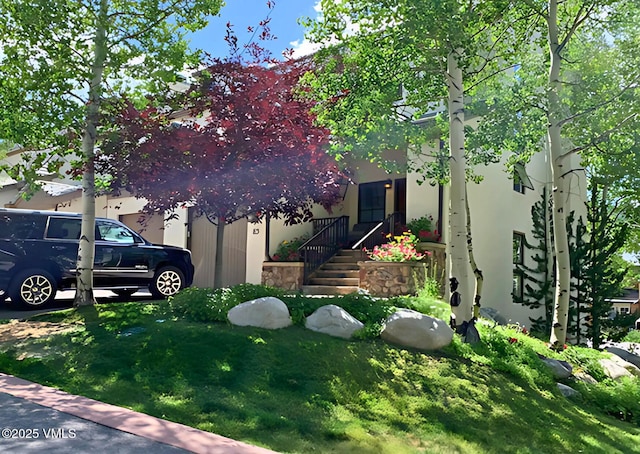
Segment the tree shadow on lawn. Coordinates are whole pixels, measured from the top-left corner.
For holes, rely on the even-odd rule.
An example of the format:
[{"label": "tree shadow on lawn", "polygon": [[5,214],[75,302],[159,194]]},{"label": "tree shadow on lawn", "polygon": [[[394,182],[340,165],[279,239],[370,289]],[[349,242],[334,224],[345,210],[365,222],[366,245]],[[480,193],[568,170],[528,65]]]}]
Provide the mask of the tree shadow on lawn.
[{"label": "tree shadow on lawn", "polygon": [[390,452],[441,449],[440,443],[449,443],[450,452],[577,452],[623,452],[640,439],[640,431],[606,416],[595,416],[557,394],[533,389],[524,381],[457,358],[402,349],[379,341],[347,341],[319,334],[296,326],[276,331],[171,320],[159,311],[128,319],[126,313],[88,306],[77,310],[87,330],[63,336],[66,354],[42,361],[35,372],[68,391],[236,439],[287,452],[329,451]]}]

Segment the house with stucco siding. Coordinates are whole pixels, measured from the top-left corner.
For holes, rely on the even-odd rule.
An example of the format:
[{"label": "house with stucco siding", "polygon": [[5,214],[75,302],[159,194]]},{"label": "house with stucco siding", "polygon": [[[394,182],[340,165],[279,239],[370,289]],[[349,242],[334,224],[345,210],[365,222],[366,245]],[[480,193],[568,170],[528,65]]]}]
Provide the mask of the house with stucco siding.
[{"label": "house with stucco siding", "polygon": [[[330,212],[318,207],[313,211],[316,222],[287,226],[279,219],[263,219],[256,224],[243,219],[225,227],[223,279],[225,285],[263,282],[263,270],[281,242],[305,235],[311,237],[334,219],[341,218],[348,230],[349,244],[340,245],[347,247],[357,243],[357,239],[369,232],[368,226],[374,226],[392,216],[405,222],[424,216],[431,216],[442,236],[437,246],[446,262],[449,239],[449,192],[446,186],[419,184],[420,176],[410,171],[388,172],[369,162],[356,160],[347,163],[352,171],[352,182],[344,185],[344,200]],[[475,172],[483,177],[480,184],[469,182],[468,187],[474,254],[479,267],[484,274],[483,306],[495,308],[508,320],[528,325],[529,318],[542,315],[513,302],[512,293],[522,291],[522,280],[515,271],[515,260],[534,266],[527,250],[515,255],[514,247],[523,236],[531,241],[531,207],[545,194],[551,194],[551,179],[547,154],[540,152],[524,168],[526,175],[515,177],[505,169],[506,152],[501,162],[475,168]],[[96,200],[96,215],[120,220],[153,242],[186,247],[192,251],[195,268],[194,286],[213,286],[215,269],[216,226],[205,217],[195,217],[193,208],[182,208],[168,221],[165,213],[148,216],[140,214],[145,201],[126,195],[115,197],[104,195]],[[0,183],[0,206],[33,209],[81,212],[80,189],[77,183],[64,178],[42,174],[42,190],[30,199],[21,198],[21,184],[5,177]],[[569,204],[579,217],[585,213],[585,175],[577,173],[572,177]],[[407,153],[397,151],[385,157],[395,162],[398,169],[407,168]],[[18,159],[23,151],[15,149],[4,160],[9,163]],[[440,146],[439,139],[424,145],[425,150]],[[299,283],[300,289],[309,284],[303,277]]]}]

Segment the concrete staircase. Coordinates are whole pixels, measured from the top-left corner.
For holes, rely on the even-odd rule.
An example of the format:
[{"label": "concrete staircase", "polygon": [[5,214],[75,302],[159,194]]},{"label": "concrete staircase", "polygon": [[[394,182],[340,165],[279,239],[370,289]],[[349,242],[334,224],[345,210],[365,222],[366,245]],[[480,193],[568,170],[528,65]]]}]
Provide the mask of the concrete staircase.
[{"label": "concrete staircase", "polygon": [[303,294],[310,295],[339,295],[353,293],[358,291],[359,279],[359,268],[357,264],[358,261],[366,260],[367,256],[360,250],[342,249],[328,261],[312,274],[308,284],[302,287]]}]

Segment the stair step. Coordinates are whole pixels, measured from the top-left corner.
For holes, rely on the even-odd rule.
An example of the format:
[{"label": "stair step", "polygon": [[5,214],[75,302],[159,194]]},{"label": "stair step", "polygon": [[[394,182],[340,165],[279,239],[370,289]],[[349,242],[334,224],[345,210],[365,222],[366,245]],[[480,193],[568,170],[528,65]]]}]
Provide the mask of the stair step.
[{"label": "stair step", "polygon": [[359,270],[359,267],[356,262],[328,262],[323,264],[321,268],[323,270]]},{"label": "stair step", "polygon": [[356,263],[362,260],[359,258],[354,256],[348,255],[334,255],[330,260],[330,262],[337,263]]},{"label": "stair step", "polygon": [[331,269],[323,269],[322,267],[314,273],[313,276],[319,278],[359,278],[359,270],[353,270]]},{"label": "stair step", "polygon": [[366,258],[366,253],[360,250],[344,249],[342,249],[337,252],[336,256],[347,256],[356,257],[359,259]]},{"label": "stair step", "polygon": [[312,277],[309,281],[310,285],[333,286],[358,286],[359,282],[359,278],[332,278],[316,277]]},{"label": "stair step", "polygon": [[306,285],[301,288],[304,295],[342,295],[359,292],[357,291],[359,290],[358,286],[336,286],[314,285]]}]

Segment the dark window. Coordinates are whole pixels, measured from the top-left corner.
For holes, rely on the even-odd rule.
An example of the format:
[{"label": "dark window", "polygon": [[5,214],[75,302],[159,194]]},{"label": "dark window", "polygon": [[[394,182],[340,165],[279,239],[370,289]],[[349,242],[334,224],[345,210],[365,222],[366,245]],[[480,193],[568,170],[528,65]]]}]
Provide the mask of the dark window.
[{"label": "dark window", "polygon": [[0,238],[9,239],[42,239],[43,235],[45,218],[44,216],[33,216],[24,214],[10,213],[0,214]]},{"label": "dark window", "polygon": [[75,219],[55,217],[50,217],[49,220],[46,234],[46,238],[53,239],[76,240],[80,239],[81,227],[81,219],[77,218]]},{"label": "dark window", "polygon": [[394,212],[401,213],[402,217],[401,221],[404,225],[406,222],[406,178],[400,179],[395,179],[394,202]]},{"label": "dark window", "polygon": [[525,192],[525,187],[522,183],[522,181],[518,173],[514,171],[513,178],[513,190],[522,194],[526,193]]},{"label": "dark window", "polygon": [[524,296],[523,289],[523,281],[524,281],[522,273],[514,269],[513,278],[513,295],[514,301],[518,302],[522,301]]},{"label": "dark window", "polygon": [[513,264],[524,264],[524,235],[515,231],[513,234]]},{"label": "dark window", "polygon": [[385,217],[385,202],[386,194],[385,181],[378,182],[359,184],[359,204],[358,223],[377,222],[383,220]]},{"label": "dark window", "polygon": [[513,233],[513,298],[515,302],[522,302],[524,294],[523,291],[524,276],[518,265],[524,265],[524,243],[525,237],[522,233],[514,232]]}]

